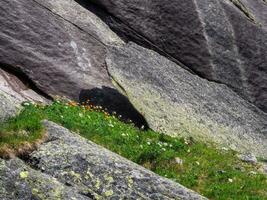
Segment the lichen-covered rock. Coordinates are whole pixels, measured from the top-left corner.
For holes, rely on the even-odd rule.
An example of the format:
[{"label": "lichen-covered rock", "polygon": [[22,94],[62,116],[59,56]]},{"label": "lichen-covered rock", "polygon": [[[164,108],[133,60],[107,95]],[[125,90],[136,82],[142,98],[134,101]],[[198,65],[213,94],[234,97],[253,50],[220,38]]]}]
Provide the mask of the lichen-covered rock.
[{"label": "lichen-covered rock", "polygon": [[206,199],[196,193],[168,179],[161,177],[142,167],[85,139],[74,133],[69,132],[68,130],[51,122],[44,122],[47,129],[48,137],[48,142],[41,145],[39,149],[30,155],[30,164],[45,173],[56,178],[62,183],[78,190],[82,194],[89,196],[95,199],[166,199]]},{"label": "lichen-covered rock", "polygon": [[267,8],[265,0],[166,0],[137,0],[133,1],[125,0],[90,0],[95,3],[104,11],[107,10],[107,21],[113,29],[130,40],[134,41],[143,46],[149,47],[174,60],[178,63],[182,63],[199,75],[207,79],[226,84],[235,90],[239,95],[248,100],[267,112],[267,43]]},{"label": "lichen-covered rock", "polygon": [[1,69],[0,70],[0,122],[2,122],[13,116],[17,114],[21,107],[21,103],[25,101],[29,101],[43,103],[47,102],[47,100],[32,90],[25,86],[26,85],[15,76]]},{"label": "lichen-covered rock", "polygon": [[106,60],[109,72],[117,84],[118,88],[127,95],[132,103],[146,119],[150,127],[156,131],[162,132],[171,135],[192,136],[205,141],[212,141],[242,152],[251,152],[258,156],[267,158],[267,115],[256,107],[243,99],[225,85],[211,82],[192,74],[166,58],[153,51],[141,47],[133,43],[129,43],[124,47],[113,48],[108,55]]},{"label": "lichen-covered rock", "polygon": [[91,198],[87,196],[81,194],[76,190],[63,184],[58,181],[53,177],[45,174],[39,171],[33,169],[28,166],[21,160],[16,158],[8,161],[0,159],[0,196],[1,200],[27,200],[31,199],[50,200],[90,200]]}]

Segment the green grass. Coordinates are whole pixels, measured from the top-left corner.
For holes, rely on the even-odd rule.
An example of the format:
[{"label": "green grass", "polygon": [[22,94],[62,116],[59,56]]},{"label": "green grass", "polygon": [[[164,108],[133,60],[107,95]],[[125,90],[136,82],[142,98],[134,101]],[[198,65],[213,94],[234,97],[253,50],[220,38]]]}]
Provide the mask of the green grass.
[{"label": "green grass", "polygon": [[[55,102],[49,106],[36,106],[32,105],[26,106],[19,116],[0,126],[0,148],[7,144],[15,146],[26,141],[32,141],[39,137],[42,130],[40,119],[48,119],[78,133],[82,136],[115,152],[151,170],[160,175],[171,179],[180,183],[185,186],[194,190],[211,199],[242,199],[246,200],[267,199],[267,179],[265,175],[259,173],[256,166],[244,163],[238,160],[235,152],[230,150],[220,150],[210,145],[194,141],[192,139],[174,138],[154,132],[150,130],[145,131],[138,129],[131,124],[127,124],[122,122],[114,116],[110,116],[102,112],[86,109],[79,106],[71,106],[59,102]],[[17,134],[5,134],[8,133],[18,133],[23,130],[29,132],[29,136],[20,136]],[[183,165],[175,163],[176,156],[183,160]],[[251,170],[258,173],[250,174]]]}]

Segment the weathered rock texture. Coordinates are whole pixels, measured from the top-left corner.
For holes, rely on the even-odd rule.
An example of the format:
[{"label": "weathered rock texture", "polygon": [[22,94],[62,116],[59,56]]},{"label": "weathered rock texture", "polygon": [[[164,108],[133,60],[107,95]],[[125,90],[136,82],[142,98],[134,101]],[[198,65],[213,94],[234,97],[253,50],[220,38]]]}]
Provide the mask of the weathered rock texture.
[{"label": "weathered rock texture", "polygon": [[266,25],[267,21],[267,6],[265,2],[261,0],[193,0],[166,1],[156,0],[152,1],[146,0],[138,0],[134,1],[122,0],[90,0],[100,6],[100,9],[107,11],[103,18],[107,21],[113,30],[117,31],[123,37],[134,41],[143,46],[151,48],[172,59],[177,63],[182,63],[187,67],[206,79],[226,84],[235,90],[241,96],[253,103],[266,112],[267,108],[267,33]]},{"label": "weathered rock texture", "polygon": [[35,170],[29,168],[21,161],[17,159],[9,161],[0,160],[0,191],[1,199],[17,199],[26,200],[39,197],[45,199],[134,199],[132,200],[141,199],[206,199],[196,193],[176,183],[161,177],[103,148],[77,135],[70,132],[66,129],[50,122],[45,122],[49,138],[47,143],[43,144],[38,150],[30,155],[30,164]]},{"label": "weathered rock texture", "polygon": [[213,83],[192,74],[178,65],[155,52],[141,47],[133,43],[129,43],[124,47],[113,48],[109,53],[106,60],[109,72],[117,84],[119,89],[127,95],[131,102],[144,116],[152,129],[171,135],[193,136],[206,141],[212,141],[242,152],[250,151],[259,156],[267,158],[267,115],[259,109],[241,98],[233,91],[223,84]]},{"label": "weathered rock texture", "polygon": [[33,169],[27,166],[22,160],[18,159],[14,159],[7,161],[0,159],[0,194],[1,200],[16,200],[43,199],[52,200],[61,199],[68,200],[72,199],[83,200],[87,200],[92,199],[83,195],[79,194],[79,192],[72,187],[69,187],[58,181],[55,178]]},{"label": "weathered rock texture", "polygon": [[89,11],[73,0],[15,0],[9,1],[5,0],[0,2],[0,8],[2,11],[0,15],[0,62],[9,68],[19,71],[29,78],[41,91],[51,96],[64,96],[77,101],[86,101],[89,97],[92,103],[107,108],[109,112],[115,111],[122,116],[126,120],[130,119],[138,125],[143,126],[145,122],[132,106],[126,98],[118,93],[111,82],[106,69],[105,63],[106,49],[111,45],[121,45],[125,43],[114,33],[97,17]]},{"label": "weathered rock texture", "polygon": [[2,122],[6,120],[10,117],[15,115],[20,110],[22,102],[27,101],[42,103],[46,103],[48,99],[46,99],[27,87],[24,83],[15,76],[1,69],[0,70],[0,122]]},{"label": "weathered rock texture", "polygon": [[73,99],[78,100],[80,91],[84,89],[100,88],[103,86],[112,86],[105,68],[104,57],[105,59],[106,48],[105,44],[122,43],[108,27],[104,24],[95,16],[80,6],[75,4],[75,1],[55,1],[51,4],[52,1],[18,0],[2,0],[0,4],[1,13],[0,18],[0,63],[16,69],[22,72],[32,80],[41,90],[50,95],[63,95]]}]

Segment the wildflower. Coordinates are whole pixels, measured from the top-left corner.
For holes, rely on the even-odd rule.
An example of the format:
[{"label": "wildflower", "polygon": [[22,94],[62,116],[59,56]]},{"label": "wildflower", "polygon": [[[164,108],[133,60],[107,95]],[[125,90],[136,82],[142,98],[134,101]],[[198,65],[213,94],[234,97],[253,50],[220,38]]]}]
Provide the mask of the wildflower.
[{"label": "wildflower", "polygon": [[166,149],[164,148],[161,149],[164,151],[166,151]]},{"label": "wildflower", "polygon": [[111,127],[112,127],[113,129],[114,125],[110,123],[110,124],[107,125]]},{"label": "wildflower", "polygon": [[233,179],[229,178],[228,180],[231,184],[233,181]]},{"label": "wildflower", "polygon": [[63,119],[64,118],[63,115],[59,116]]},{"label": "wildflower", "polygon": [[24,101],[23,106],[29,106],[31,104],[29,102],[25,102]]},{"label": "wildflower", "polygon": [[152,144],[148,141],[147,144],[150,145]]},{"label": "wildflower", "polygon": [[77,103],[73,101],[71,101],[71,103],[70,101],[68,105],[71,106],[77,106]]},{"label": "wildflower", "polygon": [[173,147],[173,145],[171,144],[169,144],[169,147]]}]

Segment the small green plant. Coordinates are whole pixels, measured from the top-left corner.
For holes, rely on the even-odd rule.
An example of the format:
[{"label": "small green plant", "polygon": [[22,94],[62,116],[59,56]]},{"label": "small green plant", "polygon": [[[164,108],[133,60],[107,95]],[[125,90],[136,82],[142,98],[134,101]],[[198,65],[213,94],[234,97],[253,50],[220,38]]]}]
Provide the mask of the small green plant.
[{"label": "small green plant", "polygon": [[[16,148],[16,145],[25,142],[31,142],[42,137],[42,132],[41,119],[47,119],[53,121],[69,129],[78,133],[82,136],[147,168],[162,176],[169,178],[180,183],[185,186],[194,190],[211,199],[267,199],[267,177],[257,171],[257,166],[241,162],[237,159],[236,152],[229,150],[221,150],[210,144],[209,145],[195,141],[191,138],[174,138],[149,130],[142,130],[137,128],[132,124],[123,123],[118,118],[103,111],[101,107],[85,106],[81,106],[73,102],[66,103],[62,102],[54,102],[53,104],[46,106],[27,105],[20,115],[10,120],[6,123],[0,126],[0,149],[7,145]],[[20,133],[27,130],[28,136],[19,136],[14,133]],[[252,171],[256,173],[249,173]]]}]

